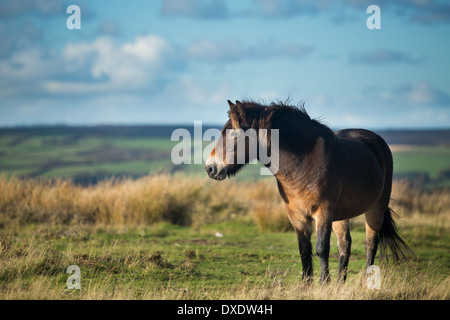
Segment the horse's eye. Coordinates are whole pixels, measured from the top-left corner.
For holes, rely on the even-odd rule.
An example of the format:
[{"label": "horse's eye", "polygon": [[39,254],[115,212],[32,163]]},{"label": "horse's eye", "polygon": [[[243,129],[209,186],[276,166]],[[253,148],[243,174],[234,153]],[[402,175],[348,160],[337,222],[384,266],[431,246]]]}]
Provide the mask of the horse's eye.
[{"label": "horse's eye", "polygon": [[232,130],[232,132],[231,130],[229,135],[231,139],[232,138],[236,139],[238,137],[239,133],[239,131]]}]

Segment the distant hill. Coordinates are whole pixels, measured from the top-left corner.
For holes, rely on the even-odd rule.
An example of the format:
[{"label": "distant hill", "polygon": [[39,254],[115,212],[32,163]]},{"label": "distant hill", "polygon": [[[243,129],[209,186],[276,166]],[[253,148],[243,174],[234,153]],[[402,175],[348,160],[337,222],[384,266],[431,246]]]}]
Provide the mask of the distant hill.
[{"label": "distant hill", "polygon": [[443,145],[450,146],[450,129],[445,130],[387,130],[375,131],[385,139],[388,144],[417,145]]},{"label": "distant hill", "polygon": [[[135,138],[140,137],[170,138],[173,131],[179,128],[184,128],[193,134],[193,125],[145,125],[129,126],[123,125],[119,126],[107,125],[101,125],[97,126],[38,126],[5,128],[0,128],[0,135],[8,135],[41,136],[64,135],[70,135],[80,137],[91,137],[93,136],[110,137]],[[374,130],[386,140],[388,144],[417,145],[445,145],[450,146],[450,129],[432,130]],[[220,129],[219,126],[211,125],[203,125],[202,129],[204,131],[210,128],[216,128]]]},{"label": "distant hill", "polygon": [[[178,141],[171,141],[171,136],[174,130],[181,128],[187,129],[193,138],[194,129],[193,125],[186,125],[92,126],[39,126],[8,128],[0,128],[0,175],[34,178],[38,177],[47,178],[70,178],[78,184],[87,185],[115,176],[139,177],[151,173],[170,173],[181,172],[187,174],[204,175],[204,165],[175,165],[171,159],[171,152]],[[376,131],[390,144],[394,159],[394,177],[398,179],[406,179],[422,186],[450,186],[450,129],[448,130],[382,130]],[[261,179],[258,166],[250,166],[236,178],[244,180],[251,179]],[[220,127],[212,125],[203,125],[203,130]]]},{"label": "distant hill", "polygon": [[57,135],[76,135],[82,137],[90,137],[94,136],[111,137],[133,138],[142,137],[156,137],[160,138],[167,137],[170,139],[171,134],[175,129],[187,127],[185,128],[193,131],[193,126],[173,125],[143,125],[129,126],[123,125],[119,126],[109,125],[101,125],[97,126],[36,126],[24,127],[0,128],[0,135],[5,134],[17,134],[42,136]]}]

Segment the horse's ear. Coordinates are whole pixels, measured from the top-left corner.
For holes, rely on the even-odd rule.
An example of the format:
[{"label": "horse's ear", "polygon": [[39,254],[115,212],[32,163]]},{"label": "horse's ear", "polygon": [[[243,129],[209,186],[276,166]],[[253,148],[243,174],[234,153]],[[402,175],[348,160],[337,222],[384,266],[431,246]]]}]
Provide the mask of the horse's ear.
[{"label": "horse's ear", "polygon": [[231,111],[229,115],[231,122],[232,128],[238,130],[236,129],[240,129],[240,123],[238,114],[235,112]]},{"label": "horse's ear", "polygon": [[236,107],[239,117],[241,127],[242,126],[248,126],[247,122],[246,109],[244,105],[238,100],[236,100]]},{"label": "horse's ear", "polygon": [[236,100],[236,104],[234,104],[229,100],[228,99],[228,103],[230,107],[230,109],[229,114],[232,126],[235,129],[240,129],[242,125],[246,126],[247,125],[245,108],[241,102]]}]

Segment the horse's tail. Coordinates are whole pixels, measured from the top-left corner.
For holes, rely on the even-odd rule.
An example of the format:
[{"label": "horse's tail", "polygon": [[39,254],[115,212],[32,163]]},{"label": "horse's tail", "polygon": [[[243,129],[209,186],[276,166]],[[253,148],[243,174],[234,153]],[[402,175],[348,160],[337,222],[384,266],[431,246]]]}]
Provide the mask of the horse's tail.
[{"label": "horse's tail", "polygon": [[402,259],[407,261],[413,255],[413,251],[409,247],[398,231],[393,216],[395,213],[391,208],[387,207],[384,213],[384,218],[379,235],[379,240],[381,252],[381,256],[387,260],[387,248],[389,247],[394,262],[398,262]]}]

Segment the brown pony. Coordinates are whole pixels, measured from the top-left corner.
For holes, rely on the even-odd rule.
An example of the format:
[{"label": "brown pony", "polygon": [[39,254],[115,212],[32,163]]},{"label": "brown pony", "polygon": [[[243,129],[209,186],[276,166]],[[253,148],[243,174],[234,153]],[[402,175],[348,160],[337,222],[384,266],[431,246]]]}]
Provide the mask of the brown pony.
[{"label": "brown pony", "polygon": [[[311,236],[313,219],[315,221],[317,237],[316,251],[320,261],[320,282],[329,281],[329,269],[328,265],[331,229],[336,233],[339,258],[338,279],[345,281],[350,254],[351,242],[349,219],[365,213],[366,223],[366,238],[365,243],[367,267],[373,265],[379,241],[384,256],[388,246],[395,261],[406,257],[410,249],[398,233],[392,216],[393,212],[388,206],[390,200],[393,170],[393,161],[391,152],[385,141],[378,135],[371,131],[360,129],[348,129],[334,132],[326,126],[310,118],[303,107],[290,106],[285,103],[272,104],[268,106],[249,101],[233,103],[229,101],[229,120],[223,128],[220,136],[206,163],[206,170],[210,178],[220,180],[235,173],[247,163],[252,160],[248,153],[249,145],[247,140],[245,161],[236,161],[238,135],[229,133],[251,129],[258,133],[267,128],[267,137],[263,142],[257,133],[259,144],[264,144],[270,149],[271,139],[270,131],[278,130],[279,137],[278,150],[270,150],[271,153],[278,152],[278,162],[277,171],[273,173],[276,179],[279,191],[287,209],[288,216],[296,232],[302,264],[304,281],[311,282],[313,273]],[[234,161],[230,161],[226,151],[230,151],[230,139],[234,145]],[[259,161],[260,156],[257,151],[256,156]]]}]

